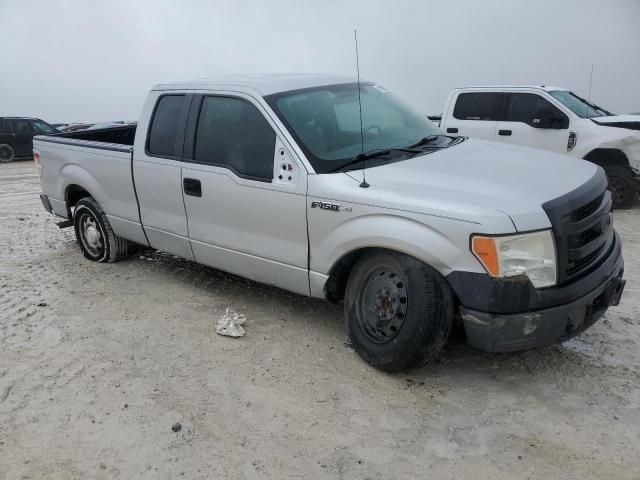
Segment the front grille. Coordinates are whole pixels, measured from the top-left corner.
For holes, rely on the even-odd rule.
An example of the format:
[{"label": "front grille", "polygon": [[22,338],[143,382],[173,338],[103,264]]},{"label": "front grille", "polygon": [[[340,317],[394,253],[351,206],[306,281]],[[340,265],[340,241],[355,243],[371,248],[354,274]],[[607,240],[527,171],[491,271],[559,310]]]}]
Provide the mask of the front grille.
[{"label": "front grille", "polygon": [[599,256],[604,246],[604,244],[591,253],[573,262],[570,262],[567,269],[566,268],[566,273],[568,276],[572,276],[581,271],[588,266]]},{"label": "front grille", "polygon": [[611,223],[611,195],[606,189],[607,184],[604,172],[599,169],[597,174],[581,187],[563,196],[546,203],[543,206],[552,224],[556,245],[556,250],[558,265],[558,285],[564,284],[586,275],[604,261],[614,246],[615,236]]},{"label": "front grille", "polygon": [[581,207],[580,207],[572,212],[571,217],[573,221],[578,221],[582,220],[595,212],[601,204],[605,193],[604,190],[598,197]]}]

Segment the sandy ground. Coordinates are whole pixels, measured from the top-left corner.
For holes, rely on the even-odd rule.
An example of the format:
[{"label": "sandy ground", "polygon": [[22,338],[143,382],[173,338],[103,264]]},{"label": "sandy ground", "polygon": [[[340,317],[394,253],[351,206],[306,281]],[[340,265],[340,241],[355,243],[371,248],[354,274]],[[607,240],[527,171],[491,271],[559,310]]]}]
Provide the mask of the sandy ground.
[{"label": "sandy ground", "polygon": [[[31,161],[0,165],[0,479],[313,478],[375,479],[458,478],[640,479],[640,278],[639,209],[617,212],[615,223],[623,238],[628,282],[622,304],[586,333],[564,345],[517,354],[483,354],[466,347],[461,338],[452,338],[438,363],[404,374],[388,375],[368,367],[346,344],[341,308],[254,283],[160,253],[148,252],[116,264],[97,264],[84,260],[70,230],[59,230],[38,202],[38,182]],[[215,334],[216,320],[229,306],[246,315],[246,336],[238,340]],[[178,433],[171,430],[177,421],[183,426]]]}]

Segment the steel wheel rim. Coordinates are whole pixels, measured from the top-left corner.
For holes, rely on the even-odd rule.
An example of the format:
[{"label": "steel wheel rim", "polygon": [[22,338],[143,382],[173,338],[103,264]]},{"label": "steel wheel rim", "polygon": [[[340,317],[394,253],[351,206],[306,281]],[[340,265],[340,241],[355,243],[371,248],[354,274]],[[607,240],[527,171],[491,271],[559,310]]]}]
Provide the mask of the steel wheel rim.
[{"label": "steel wheel rim", "polygon": [[7,145],[0,145],[0,161],[3,162],[10,162],[13,158],[13,150]]},{"label": "steel wheel rim", "polygon": [[79,220],[79,228],[81,240],[84,248],[93,256],[99,256],[102,254],[104,242],[100,227],[98,225],[94,217],[86,213],[81,213]]},{"label": "steel wheel rim", "polygon": [[358,301],[359,316],[358,316],[360,325],[367,338],[373,342],[381,344],[390,342],[398,335],[406,319],[408,300],[406,281],[395,268],[388,266],[380,266],[372,271],[365,280],[364,287]]}]

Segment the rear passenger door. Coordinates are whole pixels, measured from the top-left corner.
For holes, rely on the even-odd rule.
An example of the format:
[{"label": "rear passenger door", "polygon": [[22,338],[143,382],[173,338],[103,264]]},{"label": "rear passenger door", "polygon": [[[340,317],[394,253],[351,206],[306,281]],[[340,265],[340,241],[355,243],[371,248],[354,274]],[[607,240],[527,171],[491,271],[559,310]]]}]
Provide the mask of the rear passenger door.
[{"label": "rear passenger door", "polygon": [[566,153],[568,149],[570,119],[558,108],[538,93],[530,92],[506,92],[506,105],[504,118],[497,122],[496,129],[496,140],[503,142],[562,153]]},{"label": "rear passenger door", "polygon": [[226,271],[303,294],[309,294],[308,271],[308,249],[306,215],[306,171],[279,132],[266,110],[258,101],[239,93],[221,93],[217,95],[204,95],[197,97],[192,107],[188,125],[183,161],[182,182],[191,243],[196,261]]},{"label": "rear passenger door", "polygon": [[458,94],[454,101],[453,112],[447,116],[446,133],[454,135],[458,135],[487,140],[494,140],[496,127],[496,122],[499,118],[503,107],[503,96],[501,92],[489,92],[480,91],[476,92],[463,92]]},{"label": "rear passenger door", "polygon": [[[149,124],[142,122],[138,125],[133,164],[133,171],[135,186],[140,208],[140,212],[146,235],[152,247],[172,253],[185,258],[193,260],[188,234],[187,223],[182,194],[181,172],[182,164],[180,160],[182,154],[186,121],[193,96],[189,93],[165,92],[161,94],[151,95],[140,118],[150,118]],[[147,134],[139,141],[139,136]]]}]

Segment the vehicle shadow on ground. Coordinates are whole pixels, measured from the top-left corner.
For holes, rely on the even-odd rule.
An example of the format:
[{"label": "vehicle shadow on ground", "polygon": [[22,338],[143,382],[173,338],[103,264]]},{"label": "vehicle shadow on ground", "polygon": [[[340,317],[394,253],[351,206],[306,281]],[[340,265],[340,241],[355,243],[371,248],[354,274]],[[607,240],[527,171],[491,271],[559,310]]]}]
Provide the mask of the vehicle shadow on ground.
[{"label": "vehicle shadow on ground", "polygon": [[[221,294],[237,304],[249,295],[253,299],[267,298],[274,305],[276,311],[299,311],[301,315],[296,315],[291,318],[291,322],[304,321],[306,329],[313,328],[318,336],[344,338],[343,348],[351,348],[345,330],[342,307],[322,300],[305,297],[205,266],[164,252],[146,249],[142,250],[125,262],[142,262],[153,265],[154,274],[165,273],[177,282],[190,281],[196,289],[208,290],[214,288],[218,289]],[[408,375],[418,380],[422,377],[427,378],[434,374],[443,375],[463,371],[478,373],[484,372],[490,375],[521,373],[525,376],[543,374],[550,371],[569,371],[580,376],[589,365],[600,369],[598,362],[561,345],[521,352],[507,353],[485,353],[467,346],[463,325],[457,320],[447,343],[440,354],[430,364],[391,376],[402,378]]]}]

